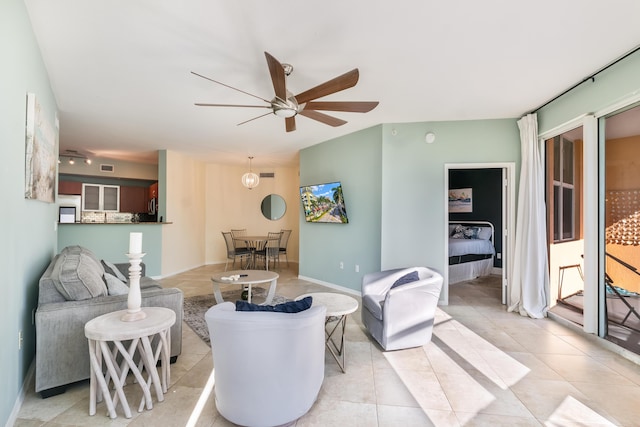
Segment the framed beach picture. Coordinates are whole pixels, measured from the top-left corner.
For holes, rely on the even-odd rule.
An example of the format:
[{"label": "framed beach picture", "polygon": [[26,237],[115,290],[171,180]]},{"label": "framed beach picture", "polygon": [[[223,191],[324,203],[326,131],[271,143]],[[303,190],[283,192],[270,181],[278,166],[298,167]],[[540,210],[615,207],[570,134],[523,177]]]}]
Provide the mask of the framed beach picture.
[{"label": "framed beach picture", "polygon": [[472,188],[464,188],[462,189],[449,189],[448,204],[449,202],[449,213],[458,212],[472,212]]},{"label": "framed beach picture", "polygon": [[57,133],[41,107],[33,93],[27,93],[25,153],[25,198],[38,200],[50,203],[55,202],[55,192],[57,157],[56,151]]}]

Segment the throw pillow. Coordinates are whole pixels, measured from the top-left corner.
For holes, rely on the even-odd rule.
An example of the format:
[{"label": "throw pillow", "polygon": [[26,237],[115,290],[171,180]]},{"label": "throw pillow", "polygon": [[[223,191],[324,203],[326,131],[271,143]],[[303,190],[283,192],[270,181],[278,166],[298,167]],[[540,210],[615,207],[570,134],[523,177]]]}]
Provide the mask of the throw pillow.
[{"label": "throw pillow", "polygon": [[457,239],[461,239],[464,238],[464,233],[465,227],[461,225],[457,224],[459,225],[456,225],[451,234],[451,238]]},{"label": "throw pillow", "polygon": [[106,271],[104,276],[108,291],[108,295],[121,295],[128,294],[129,290],[129,287],[115,276],[107,272]]},{"label": "throw pillow", "polygon": [[419,280],[419,275],[417,271],[413,271],[409,273],[404,275],[394,282],[390,289],[392,289],[399,286]]},{"label": "throw pillow", "polygon": [[63,251],[57,261],[53,273],[56,277],[55,285],[59,292],[64,296],[66,300],[83,300],[105,295],[109,294],[103,278],[104,270],[101,264],[97,262],[89,255],[81,251],[76,253]]},{"label": "throw pillow", "polygon": [[463,233],[464,233],[464,238],[469,239],[478,239],[479,234],[480,232],[480,228],[478,227],[473,227],[469,226],[471,227],[466,227]]},{"label": "throw pillow", "polygon": [[271,306],[269,305],[259,305],[240,300],[236,301],[236,311],[263,311],[270,312],[293,313],[301,312],[310,308],[312,304],[312,297],[308,296],[300,300],[287,302]]},{"label": "throw pillow", "polygon": [[127,282],[127,279],[117,267],[112,263],[108,261],[102,260],[101,261],[106,273],[107,272],[116,277],[121,281],[125,283]]}]

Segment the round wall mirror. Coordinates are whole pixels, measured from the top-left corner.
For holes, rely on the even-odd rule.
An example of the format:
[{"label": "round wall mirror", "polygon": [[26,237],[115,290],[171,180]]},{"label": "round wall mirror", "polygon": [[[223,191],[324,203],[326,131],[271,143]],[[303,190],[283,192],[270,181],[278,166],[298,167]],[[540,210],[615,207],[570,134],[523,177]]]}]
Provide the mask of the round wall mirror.
[{"label": "round wall mirror", "polygon": [[277,220],[283,217],[286,210],[286,204],[284,199],[280,195],[274,194],[270,194],[265,197],[262,201],[261,206],[261,210],[264,217],[270,220]]}]

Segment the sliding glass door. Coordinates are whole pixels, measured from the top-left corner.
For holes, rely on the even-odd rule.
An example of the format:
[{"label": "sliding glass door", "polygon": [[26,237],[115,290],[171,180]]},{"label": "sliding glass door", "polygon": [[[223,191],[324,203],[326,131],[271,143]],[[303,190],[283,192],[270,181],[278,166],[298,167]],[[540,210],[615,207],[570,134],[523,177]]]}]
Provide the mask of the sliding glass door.
[{"label": "sliding glass door", "polygon": [[605,272],[600,291],[600,324],[606,326],[605,337],[623,347],[640,354],[640,113],[640,106],[634,106],[601,119],[600,123],[605,129],[599,133],[604,136],[604,159],[604,180],[604,231],[604,260]]}]

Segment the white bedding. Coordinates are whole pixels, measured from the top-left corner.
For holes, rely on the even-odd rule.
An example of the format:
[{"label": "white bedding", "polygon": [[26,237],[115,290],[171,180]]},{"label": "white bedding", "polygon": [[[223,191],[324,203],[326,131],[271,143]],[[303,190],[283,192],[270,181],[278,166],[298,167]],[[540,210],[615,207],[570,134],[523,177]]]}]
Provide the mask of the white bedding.
[{"label": "white bedding", "polygon": [[449,238],[449,256],[460,256],[470,254],[480,254],[495,255],[495,250],[493,244],[490,240],[478,239],[459,239]]}]

